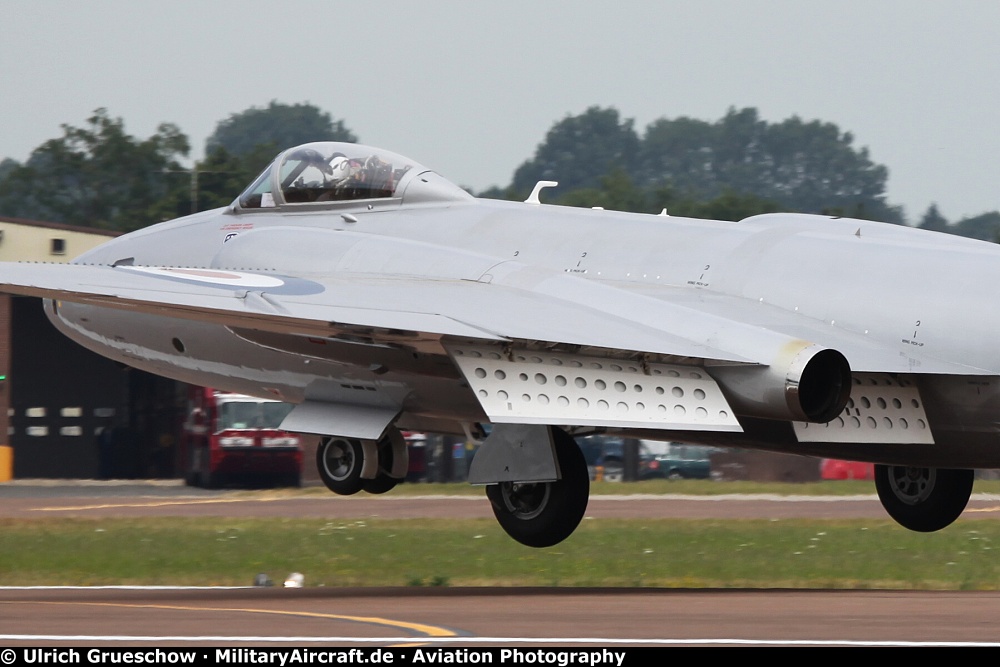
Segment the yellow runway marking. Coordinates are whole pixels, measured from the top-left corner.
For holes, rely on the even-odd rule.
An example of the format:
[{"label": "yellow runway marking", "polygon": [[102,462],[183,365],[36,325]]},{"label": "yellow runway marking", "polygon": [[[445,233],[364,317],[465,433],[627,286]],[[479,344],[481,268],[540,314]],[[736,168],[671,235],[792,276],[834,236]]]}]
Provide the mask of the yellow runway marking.
[{"label": "yellow runway marking", "polygon": [[1000,506],[993,506],[995,507],[977,508],[968,508],[964,511],[967,513],[980,512],[1000,512]]},{"label": "yellow runway marking", "polygon": [[454,631],[431,625],[374,617],[365,617],[315,612],[274,610],[250,608],[226,608],[191,606],[146,604],[79,602],[31,601],[4,601],[0,604],[35,604],[48,605],[109,607],[141,609],[155,609],[181,611],[235,612],[305,617],[356,622],[395,628],[420,633],[425,637],[454,637],[458,636]]},{"label": "yellow runway marking", "polygon": [[89,510],[123,508],[142,508],[185,505],[220,504],[225,503],[260,502],[270,502],[287,499],[281,498],[230,498],[226,499],[191,500],[187,501],[165,501],[141,503],[128,503],[66,506],[58,507],[48,507],[30,508],[31,511],[56,511]]}]

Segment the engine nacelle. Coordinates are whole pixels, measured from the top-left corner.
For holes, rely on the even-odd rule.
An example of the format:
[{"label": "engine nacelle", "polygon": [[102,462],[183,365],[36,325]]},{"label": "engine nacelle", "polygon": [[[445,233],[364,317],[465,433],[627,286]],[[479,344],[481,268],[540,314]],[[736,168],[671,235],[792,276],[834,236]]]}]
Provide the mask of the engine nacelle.
[{"label": "engine nacelle", "polygon": [[852,377],[849,362],[839,351],[807,343],[803,346],[787,345],[770,365],[715,366],[707,369],[717,381],[735,413],[741,416],[783,420],[824,423],[833,419],[842,412],[850,396]]}]

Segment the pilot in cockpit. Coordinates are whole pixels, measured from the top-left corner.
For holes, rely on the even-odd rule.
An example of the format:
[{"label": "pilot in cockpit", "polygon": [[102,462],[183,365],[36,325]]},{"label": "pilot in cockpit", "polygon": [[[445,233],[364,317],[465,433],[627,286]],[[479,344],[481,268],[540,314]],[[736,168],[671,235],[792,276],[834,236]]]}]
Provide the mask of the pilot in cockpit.
[{"label": "pilot in cockpit", "polygon": [[324,158],[310,149],[310,155],[300,154],[296,157],[305,158],[297,176],[285,191],[286,201],[335,201],[392,196],[394,185],[392,165],[373,155],[363,158],[348,158],[344,153],[336,152],[328,158]]},{"label": "pilot in cockpit", "polygon": [[[375,198],[392,196],[394,188],[393,168],[391,164],[382,160],[376,155],[371,155],[364,159],[350,160],[343,158],[334,158],[330,165],[335,171],[340,170],[348,175],[336,186],[341,194],[338,199]],[[347,160],[346,167],[338,160]]]},{"label": "pilot in cockpit", "polygon": [[349,159],[343,153],[335,152],[329,159],[327,175],[329,182],[335,185],[344,185],[353,173]]}]

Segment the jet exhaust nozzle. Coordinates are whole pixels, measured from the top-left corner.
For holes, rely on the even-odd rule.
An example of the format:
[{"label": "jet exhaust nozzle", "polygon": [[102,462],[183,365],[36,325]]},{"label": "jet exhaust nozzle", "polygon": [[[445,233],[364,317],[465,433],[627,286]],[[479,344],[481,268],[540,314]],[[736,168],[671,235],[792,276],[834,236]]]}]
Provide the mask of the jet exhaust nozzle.
[{"label": "jet exhaust nozzle", "polygon": [[783,353],[769,366],[727,366],[712,368],[711,372],[719,384],[736,414],[741,416],[820,423],[829,422],[842,412],[849,398],[851,389],[851,370],[847,359],[839,351],[808,344],[791,353]]}]

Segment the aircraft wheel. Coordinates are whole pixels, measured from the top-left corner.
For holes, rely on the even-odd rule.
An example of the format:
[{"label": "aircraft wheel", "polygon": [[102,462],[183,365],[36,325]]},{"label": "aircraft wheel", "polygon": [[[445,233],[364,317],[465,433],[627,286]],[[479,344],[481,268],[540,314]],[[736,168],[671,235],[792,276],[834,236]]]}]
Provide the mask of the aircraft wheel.
[{"label": "aircraft wheel", "polygon": [[392,436],[388,434],[377,444],[378,456],[378,475],[373,479],[363,480],[363,491],[373,494],[383,494],[393,489],[400,480],[390,476],[394,461]]},{"label": "aircraft wheel", "polygon": [[377,495],[386,493],[394,488],[400,481],[381,472],[375,479],[368,480],[364,480],[363,490],[368,493]]},{"label": "aircraft wheel", "polygon": [[910,530],[921,532],[933,532],[946,527],[959,517],[965,508],[971,495],[974,478],[974,470],[897,466],[877,464],[875,468],[875,484],[880,501],[887,512],[897,523]]},{"label": "aircraft wheel", "polygon": [[506,482],[487,486],[487,495],[491,502],[494,513],[501,526],[510,537],[527,546],[539,548],[552,546],[569,537],[583,518],[588,503],[590,478],[585,458],[573,438],[560,429],[553,429],[554,443],[562,478],[554,482],[532,483],[518,483]]},{"label": "aircraft wheel", "polygon": [[364,482],[360,476],[362,471],[364,456],[361,443],[356,440],[329,437],[322,440],[317,450],[317,466],[320,477],[329,490],[339,495],[353,495],[362,489]]}]

